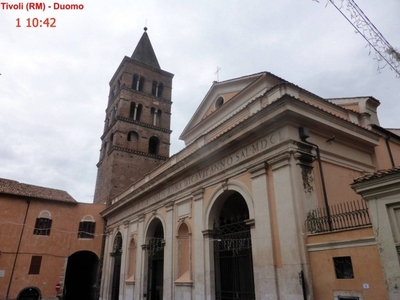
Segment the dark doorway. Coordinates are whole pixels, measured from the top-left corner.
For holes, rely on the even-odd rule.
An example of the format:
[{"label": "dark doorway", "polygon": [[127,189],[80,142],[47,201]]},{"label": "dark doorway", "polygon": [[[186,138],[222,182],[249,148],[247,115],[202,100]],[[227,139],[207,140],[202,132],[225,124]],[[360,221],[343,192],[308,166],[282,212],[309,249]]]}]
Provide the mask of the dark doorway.
[{"label": "dark doorway", "polygon": [[219,218],[214,221],[214,253],[215,273],[216,295],[216,300],[229,300],[233,299],[250,300],[254,300],[255,298],[252,252],[250,226],[245,222],[249,217],[247,205],[242,196],[236,192],[229,192],[219,214]]},{"label": "dark doorway", "polygon": [[122,244],[122,236],[120,232],[118,232],[115,238],[113,248],[113,253],[111,253],[111,255],[114,259],[113,273],[112,276],[111,297],[111,300],[118,300],[119,298],[120,275],[121,267]]},{"label": "dark doorway", "polygon": [[21,291],[17,299],[20,300],[39,300],[40,298],[40,291],[36,288],[32,287],[28,287]]},{"label": "dark doorway", "polygon": [[155,227],[153,236],[148,239],[148,283],[147,300],[159,300],[163,299],[163,277],[164,255],[164,236],[162,223],[157,219],[158,223]]},{"label": "dark doorway", "polygon": [[68,259],[64,288],[64,295],[63,299],[68,300],[95,300],[97,292],[96,288],[99,259],[95,253],[88,251],[80,251],[71,255]]}]

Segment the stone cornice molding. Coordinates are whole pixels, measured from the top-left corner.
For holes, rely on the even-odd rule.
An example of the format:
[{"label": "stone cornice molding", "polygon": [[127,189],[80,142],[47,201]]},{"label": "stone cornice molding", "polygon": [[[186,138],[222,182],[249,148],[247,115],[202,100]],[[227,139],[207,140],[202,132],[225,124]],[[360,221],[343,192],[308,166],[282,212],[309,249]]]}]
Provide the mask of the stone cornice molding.
[{"label": "stone cornice molding", "polygon": [[202,188],[192,193],[193,200],[196,201],[203,200],[204,192],[204,188]]},{"label": "stone cornice molding", "polygon": [[274,171],[278,169],[281,168],[290,164],[290,160],[292,155],[291,151],[289,152],[287,152],[281,153],[273,158],[268,160],[268,165],[271,166],[273,172]]},{"label": "stone cornice molding", "polygon": [[204,237],[209,238],[213,237],[214,233],[215,232],[211,229],[206,229],[208,230],[203,230],[202,233]]},{"label": "stone cornice molding", "polygon": [[334,241],[322,243],[307,244],[307,248],[309,252],[322,251],[337,249],[356,247],[368,246],[372,246],[376,245],[376,242],[375,237],[366,237],[368,238],[363,238],[351,240],[339,241]]},{"label": "stone cornice molding", "polygon": [[251,175],[252,180],[253,179],[263,175],[266,175],[267,171],[267,167],[268,167],[267,163],[264,162],[260,164],[252,167],[248,169],[248,171]]},{"label": "stone cornice molding", "polygon": [[164,205],[166,209],[167,212],[173,211],[174,209],[174,202],[169,202]]},{"label": "stone cornice molding", "polygon": [[382,198],[391,195],[400,193],[400,173],[396,173],[398,174],[388,175],[383,177],[371,179],[360,183],[351,184],[351,188],[357,193],[361,195],[365,201],[374,200],[378,198]]},{"label": "stone cornice molding", "polygon": [[255,226],[255,219],[246,219],[248,220],[244,220],[245,224],[251,227],[252,228],[256,227]]}]

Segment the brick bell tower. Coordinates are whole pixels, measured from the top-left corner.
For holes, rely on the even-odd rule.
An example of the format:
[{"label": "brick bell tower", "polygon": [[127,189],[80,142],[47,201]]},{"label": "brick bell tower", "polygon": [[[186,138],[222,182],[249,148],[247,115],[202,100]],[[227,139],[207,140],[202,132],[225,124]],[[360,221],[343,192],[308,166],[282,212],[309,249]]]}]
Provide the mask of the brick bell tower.
[{"label": "brick bell tower", "polygon": [[94,203],[105,203],[109,206],[112,199],[146,174],[169,158],[170,138],[171,101],[172,79],[174,75],[161,69],[150,41],[145,27],[144,32],[131,57],[124,57],[109,84],[110,88],[103,135],[101,137],[101,145],[94,199]]}]

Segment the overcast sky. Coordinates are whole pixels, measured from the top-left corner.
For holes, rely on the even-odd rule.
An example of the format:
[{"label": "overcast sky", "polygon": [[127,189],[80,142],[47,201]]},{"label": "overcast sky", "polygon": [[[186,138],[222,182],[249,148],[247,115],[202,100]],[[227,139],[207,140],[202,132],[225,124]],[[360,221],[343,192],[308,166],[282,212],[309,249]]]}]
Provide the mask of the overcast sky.
[{"label": "overcast sky", "polygon": [[[382,103],[378,110],[381,126],[388,128],[400,128],[400,79],[388,68],[378,71],[378,64],[364,40],[332,5],[326,5],[328,0],[282,0],[246,1],[202,0],[196,1],[152,0],[80,0],[85,9],[77,11],[57,10],[33,11],[0,9],[0,142],[0,177],[68,191],[78,202],[92,202],[93,198],[98,161],[110,80],[123,57],[131,55],[142,34],[147,19],[148,34],[162,69],[175,74],[173,81],[172,135],[171,155],[184,148],[179,136],[216,77],[215,70],[220,66],[219,81],[265,71],[270,72],[324,98],[360,96],[374,96]],[[357,0],[358,5],[394,48],[400,48],[400,0]],[[27,18],[56,18],[56,28],[27,28]],[[16,27],[19,17],[21,27]],[[50,6],[54,2],[44,2]]]}]

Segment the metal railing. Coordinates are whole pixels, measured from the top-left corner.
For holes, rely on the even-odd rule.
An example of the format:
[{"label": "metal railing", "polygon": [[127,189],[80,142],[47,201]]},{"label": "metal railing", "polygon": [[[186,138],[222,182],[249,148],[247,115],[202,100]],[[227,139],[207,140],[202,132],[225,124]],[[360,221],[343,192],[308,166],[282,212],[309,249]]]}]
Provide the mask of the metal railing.
[{"label": "metal railing", "polygon": [[363,200],[350,201],[352,202],[341,203],[329,206],[330,214],[330,219],[325,208],[319,208],[312,210],[307,213],[306,224],[308,233],[319,233],[331,231],[329,224],[331,223],[332,231],[335,231],[360,227],[371,225],[367,202]]}]

